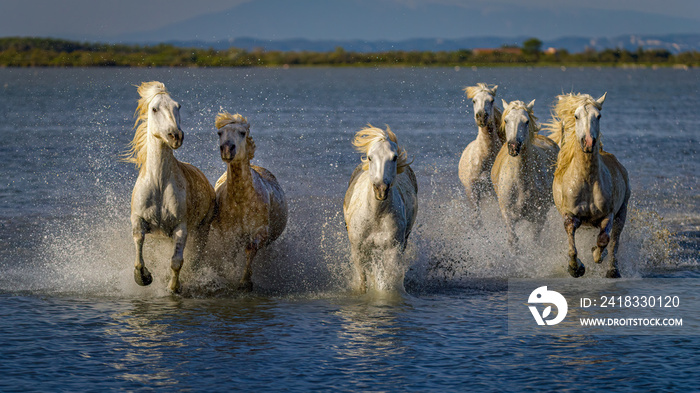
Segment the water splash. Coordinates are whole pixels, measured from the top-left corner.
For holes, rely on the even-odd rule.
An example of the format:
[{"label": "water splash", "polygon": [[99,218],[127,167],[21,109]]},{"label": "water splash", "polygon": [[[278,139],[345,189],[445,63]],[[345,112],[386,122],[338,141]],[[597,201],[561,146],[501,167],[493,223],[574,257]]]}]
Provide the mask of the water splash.
[{"label": "water splash", "polygon": [[[402,258],[390,261],[375,258],[375,287],[379,289],[399,288],[395,280],[406,272],[406,286],[409,291],[423,287],[468,285],[475,280],[544,277],[566,277],[567,243],[561,218],[554,207],[550,210],[541,239],[535,239],[529,223],[522,223],[515,229],[521,241],[514,251],[507,246],[505,229],[496,202],[485,203],[482,213],[484,225],[476,229],[471,223],[472,215],[459,187],[444,187],[445,181],[438,170],[427,176],[429,192],[419,195],[419,210],[416,225]],[[144,249],[147,265],[154,276],[154,283],[147,287],[139,287],[133,280],[134,248],[129,220],[129,203],[126,192],[107,191],[98,205],[79,207],[71,218],[57,217],[44,227],[42,238],[31,250],[29,261],[25,256],[17,263],[3,262],[4,277],[0,281],[1,290],[83,294],[126,297],[159,297],[171,295],[167,290],[172,241],[148,236]],[[342,200],[315,196],[300,196],[290,199],[289,223],[283,235],[269,247],[258,253],[253,266],[256,293],[277,294],[311,294],[348,291],[356,276],[350,260],[349,245],[342,217]],[[629,211],[627,224],[623,232],[618,256],[623,276],[640,277],[655,269],[697,264],[697,260],[686,261],[677,259],[678,242],[655,211],[635,207],[633,203]],[[222,244],[210,242],[205,259],[196,267],[186,263],[182,270],[183,295],[197,297],[238,295],[234,288],[241,275],[244,261],[242,253],[232,258],[222,258]],[[576,233],[579,256],[587,268],[586,277],[604,277],[608,262],[596,266],[589,251],[595,244],[597,229],[582,228]]]}]

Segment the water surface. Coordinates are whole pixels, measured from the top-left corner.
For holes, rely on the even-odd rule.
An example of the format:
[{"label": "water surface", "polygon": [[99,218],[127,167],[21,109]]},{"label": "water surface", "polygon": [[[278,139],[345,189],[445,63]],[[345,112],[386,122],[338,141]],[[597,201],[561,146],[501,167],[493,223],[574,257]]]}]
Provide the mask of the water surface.
[{"label": "water surface", "polygon": [[[498,99],[536,101],[535,114],[545,122],[555,95],[578,90],[598,96],[608,91],[601,122],[605,147],[628,168],[632,190],[631,208],[620,249],[621,271],[627,278],[662,277],[696,278],[700,276],[699,142],[700,70],[655,70],[526,68],[462,70],[446,69],[252,69],[0,69],[0,271],[0,390],[82,390],[163,388],[169,390],[358,390],[383,391],[620,389],[625,390],[693,390],[698,372],[699,337],[641,336],[509,336],[507,332],[507,278],[566,277],[566,241],[559,213],[551,209],[542,244],[533,243],[527,224],[517,228],[524,242],[517,252],[508,251],[496,205],[486,206],[487,227],[476,231],[470,224],[456,170],[462,150],[477,135],[472,111],[461,89],[477,82],[498,83]],[[290,199],[290,219],[284,236],[256,262],[254,294],[242,295],[227,289],[235,268],[217,267],[183,271],[184,296],[171,296],[166,290],[168,246],[149,242],[147,254],[156,281],[148,288],[137,287],[132,278],[133,249],[129,220],[129,196],[137,175],[134,167],[118,161],[132,135],[137,83],[160,79],[180,103],[185,142],[175,155],[201,168],[212,183],[223,173],[213,122],[220,108],[247,116],[257,147],[255,163],[273,171]],[[349,250],[341,208],[347,180],[360,158],[349,145],[353,134],[368,123],[391,126],[413,160],[419,183],[419,217],[406,254],[411,264],[406,281],[407,294],[354,295],[347,290],[350,277]],[[591,249],[596,231],[579,232],[579,250]],[[591,278],[606,273],[581,251]],[[700,296],[699,288],[682,288],[689,296]]]}]

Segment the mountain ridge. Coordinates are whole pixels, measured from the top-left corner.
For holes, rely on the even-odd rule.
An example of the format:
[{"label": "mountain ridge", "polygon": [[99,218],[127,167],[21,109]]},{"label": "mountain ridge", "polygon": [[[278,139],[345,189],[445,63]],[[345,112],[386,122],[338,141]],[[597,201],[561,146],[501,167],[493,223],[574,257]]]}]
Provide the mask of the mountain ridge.
[{"label": "mountain ridge", "polygon": [[[220,50],[234,47],[251,51],[257,49],[287,52],[291,51],[328,52],[342,47],[345,51],[360,52],[413,51],[453,51],[463,49],[486,48],[496,48],[504,46],[521,46],[524,41],[532,37],[525,36],[511,37],[469,37],[457,39],[420,38],[394,41],[386,40],[321,40],[297,39],[267,40],[249,37],[243,37],[214,41],[166,41],[165,43],[180,47],[210,48]],[[633,51],[639,48],[646,49],[662,49],[674,53],[690,51],[700,51],[700,34],[640,35],[629,34],[610,38],[602,37],[595,38],[585,37],[563,37],[551,40],[543,40],[542,48],[565,49],[572,53],[578,53],[590,49],[598,51],[606,49],[624,49]]]},{"label": "mountain ridge", "polygon": [[537,37],[545,41],[554,40],[560,37],[615,37],[632,34],[639,35],[700,34],[700,5],[697,14],[689,13],[687,17],[674,17],[635,11],[608,10],[604,11],[592,8],[584,3],[576,7],[562,6],[547,8],[530,5],[497,5],[465,1],[459,5],[443,3],[416,4],[387,0],[365,0],[339,1],[313,0],[257,0],[236,5],[227,10],[199,15],[158,28],[103,38],[110,41],[140,43],[145,42],[190,41],[214,42],[245,37],[267,41],[287,40],[297,37],[312,41],[327,40],[336,41],[399,42],[416,38],[458,40],[464,37]]}]

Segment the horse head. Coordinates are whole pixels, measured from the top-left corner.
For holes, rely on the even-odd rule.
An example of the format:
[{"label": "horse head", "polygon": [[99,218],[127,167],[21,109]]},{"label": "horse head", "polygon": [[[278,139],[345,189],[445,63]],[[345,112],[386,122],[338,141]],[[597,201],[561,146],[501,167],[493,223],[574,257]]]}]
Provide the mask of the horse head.
[{"label": "horse head", "polygon": [[478,85],[465,88],[467,95],[467,97],[472,99],[475,121],[479,127],[485,127],[490,120],[494,118],[494,99],[498,86],[496,85],[489,89],[486,84],[480,83]]},{"label": "horse head", "polygon": [[397,174],[402,173],[406,167],[411,163],[407,161],[407,155],[405,150],[398,145],[398,141],[396,136],[388,127],[384,130],[368,125],[367,127],[357,132],[352,143],[357,151],[366,155],[362,158],[363,170],[368,171],[369,177],[375,196],[376,200],[384,200],[388,197],[388,192],[395,180]]},{"label": "horse head", "polygon": [[250,125],[244,117],[239,114],[232,115],[227,112],[223,112],[218,115],[216,119],[216,128],[218,129],[220,152],[222,160],[228,162],[244,160],[248,161],[253,158],[255,147],[254,143],[249,134]]},{"label": "horse head", "polygon": [[161,84],[163,90],[157,90],[148,103],[147,114],[148,117],[147,124],[148,133],[152,136],[163,141],[173,149],[179,148],[183,144],[184,134],[180,125],[180,115],[179,111],[181,107],[179,103],[172,99],[165,89]]},{"label": "horse head", "polygon": [[577,108],[574,113],[576,137],[584,153],[592,153],[596,144],[600,139],[600,132],[599,121],[601,116],[600,111],[605,100],[607,93],[593,102],[587,102]]},{"label": "horse head", "polygon": [[501,126],[505,131],[506,141],[509,155],[515,157],[519,155],[524,144],[528,143],[533,136],[536,125],[536,119],[533,114],[534,100],[527,104],[521,101],[513,101],[508,104],[505,100],[501,100],[504,110],[502,118]]},{"label": "horse head", "polygon": [[367,158],[369,162],[369,174],[376,200],[386,200],[389,189],[393,184],[397,174],[398,147],[396,143],[388,140],[383,140],[374,143],[369,149],[367,153]]}]

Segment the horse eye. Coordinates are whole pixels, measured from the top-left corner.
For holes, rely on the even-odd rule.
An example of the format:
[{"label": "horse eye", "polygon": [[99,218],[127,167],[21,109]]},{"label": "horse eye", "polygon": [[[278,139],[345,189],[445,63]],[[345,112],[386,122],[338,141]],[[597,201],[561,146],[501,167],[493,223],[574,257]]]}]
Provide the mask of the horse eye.
[{"label": "horse eye", "polygon": [[595,117],[598,119],[602,118],[601,117],[601,114],[599,114]]},{"label": "horse eye", "polygon": [[369,156],[367,156],[368,161],[372,161],[371,157]]},{"label": "horse eye", "polygon": [[153,110],[152,111],[155,113],[159,110],[155,107],[151,109]]},{"label": "horse eye", "polygon": [[476,100],[474,99],[471,101],[475,104],[476,104]]},{"label": "horse eye", "polygon": [[221,136],[223,132],[224,131],[218,130],[217,133],[220,137]]},{"label": "horse eye", "polygon": [[574,117],[577,121],[579,118],[579,116],[578,115],[574,115]]},{"label": "horse eye", "polygon": [[392,161],[396,162],[398,158],[398,156],[394,155],[392,159]]},{"label": "horse eye", "polygon": [[246,134],[246,132],[244,131],[239,131],[239,132],[241,136],[245,136]]},{"label": "horse eye", "polygon": [[181,108],[181,104],[178,104],[177,107],[178,110],[182,109]]}]

